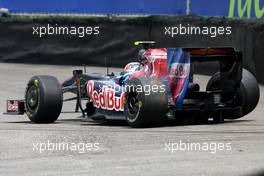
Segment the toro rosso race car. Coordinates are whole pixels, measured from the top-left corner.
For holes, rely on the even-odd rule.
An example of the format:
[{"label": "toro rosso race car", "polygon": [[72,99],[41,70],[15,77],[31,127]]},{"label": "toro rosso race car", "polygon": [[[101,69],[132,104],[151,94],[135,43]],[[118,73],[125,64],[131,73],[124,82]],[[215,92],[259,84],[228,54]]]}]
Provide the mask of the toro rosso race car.
[{"label": "toro rosso race car", "polygon": [[[85,73],[81,70],[74,70],[72,77],[61,83],[53,76],[33,76],[29,81],[26,88],[24,100],[7,100],[7,113],[14,113],[21,114],[26,113],[31,121],[37,123],[51,123],[57,120],[61,112],[62,108],[63,102],[76,100],[75,112],[82,112],[83,116],[88,117],[94,120],[126,120],[131,127],[144,127],[158,125],[169,119],[178,119],[189,116],[195,117],[205,122],[212,118],[215,123],[223,122],[226,119],[237,119],[253,111],[257,104],[259,99],[259,90],[258,83],[252,73],[242,67],[242,53],[236,51],[232,48],[153,48],[154,41],[143,41],[134,43],[140,47],[138,54],[138,61],[127,64],[122,72],[118,74]],[[193,81],[194,73],[194,62],[210,62],[215,60],[219,65],[219,72],[215,73],[207,83],[206,90],[201,91],[199,85]],[[70,92],[74,94],[74,97],[65,99],[63,95]]]}]

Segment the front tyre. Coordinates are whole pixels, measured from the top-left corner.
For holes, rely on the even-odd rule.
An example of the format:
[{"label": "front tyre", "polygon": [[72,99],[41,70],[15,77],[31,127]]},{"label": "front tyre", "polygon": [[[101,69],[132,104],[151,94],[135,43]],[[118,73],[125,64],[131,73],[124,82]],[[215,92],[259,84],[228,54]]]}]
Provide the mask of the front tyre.
[{"label": "front tyre", "polygon": [[39,123],[52,123],[57,120],[57,119],[60,114],[62,108],[63,100],[63,95],[61,87],[58,81],[55,77],[51,76],[47,76],[41,75],[43,76],[33,76],[28,83],[27,86],[25,94],[25,105],[26,113],[29,118],[32,122]]},{"label": "front tyre", "polygon": [[168,109],[168,100],[166,91],[164,86],[160,80],[153,78],[138,77],[140,78],[134,78],[128,81],[126,86],[125,99],[125,105],[124,107],[126,119],[128,124],[132,127],[140,128],[141,127],[156,126],[161,125],[166,118],[166,114]]}]

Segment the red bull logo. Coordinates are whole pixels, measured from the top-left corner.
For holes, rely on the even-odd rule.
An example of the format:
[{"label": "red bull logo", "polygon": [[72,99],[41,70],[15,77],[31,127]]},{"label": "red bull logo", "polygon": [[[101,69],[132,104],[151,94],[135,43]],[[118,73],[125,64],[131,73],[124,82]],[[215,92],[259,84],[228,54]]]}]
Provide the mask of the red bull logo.
[{"label": "red bull logo", "polygon": [[170,74],[169,72],[169,77],[179,78],[183,78],[183,79],[187,77],[188,77],[190,69],[190,64],[188,63],[174,63],[171,65]]},{"label": "red bull logo", "polygon": [[115,89],[104,86],[101,87],[100,90],[95,90],[94,87],[94,81],[89,81],[87,85],[87,91],[90,97],[92,98],[94,107],[103,109],[108,110],[123,111],[124,109],[124,98],[125,94],[123,91],[120,96],[116,96],[115,91]]}]

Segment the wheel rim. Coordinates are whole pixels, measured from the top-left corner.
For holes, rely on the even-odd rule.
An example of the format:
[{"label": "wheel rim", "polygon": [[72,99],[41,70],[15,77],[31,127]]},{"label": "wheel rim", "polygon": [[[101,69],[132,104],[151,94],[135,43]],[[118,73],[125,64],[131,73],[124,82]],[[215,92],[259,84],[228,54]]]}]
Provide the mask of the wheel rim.
[{"label": "wheel rim", "polygon": [[29,87],[26,94],[26,106],[28,110],[32,112],[35,111],[36,107],[37,109],[38,103],[38,88],[34,85],[33,85]]},{"label": "wheel rim", "polygon": [[133,115],[137,114],[140,108],[139,105],[140,103],[138,102],[140,102],[138,98],[138,95],[140,95],[136,92],[133,92],[129,93],[129,96],[127,104],[128,104],[128,110],[131,115]]}]

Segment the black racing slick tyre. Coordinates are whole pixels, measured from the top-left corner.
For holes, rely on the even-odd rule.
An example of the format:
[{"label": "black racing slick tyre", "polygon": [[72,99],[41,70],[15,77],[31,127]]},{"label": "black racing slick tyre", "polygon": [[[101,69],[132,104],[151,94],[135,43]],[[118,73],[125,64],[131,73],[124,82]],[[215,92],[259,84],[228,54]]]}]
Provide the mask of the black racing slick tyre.
[{"label": "black racing slick tyre", "polygon": [[[260,92],[258,83],[255,77],[252,73],[245,69],[243,69],[241,83],[239,89],[235,98],[235,104],[242,107],[242,116],[233,115],[231,114],[223,118],[230,119],[234,119],[239,118],[246,115],[254,110],[258,103],[260,95]],[[207,85],[206,90],[217,90],[217,87],[219,87],[220,73],[216,73],[216,74],[212,76]]]},{"label": "black racing slick tyre", "polygon": [[25,94],[25,105],[26,113],[29,118],[32,122],[39,123],[52,123],[57,120],[61,112],[63,101],[63,95],[61,86],[56,78],[51,76],[47,76],[41,75],[43,76],[33,76],[28,82]]},{"label": "black racing slick tyre", "polygon": [[124,109],[127,122],[131,127],[139,128],[144,127],[157,126],[162,124],[166,118],[166,114],[168,110],[168,102],[167,93],[164,86],[162,82],[154,78],[138,77],[140,78],[134,78],[128,81],[126,85],[125,96]]}]

